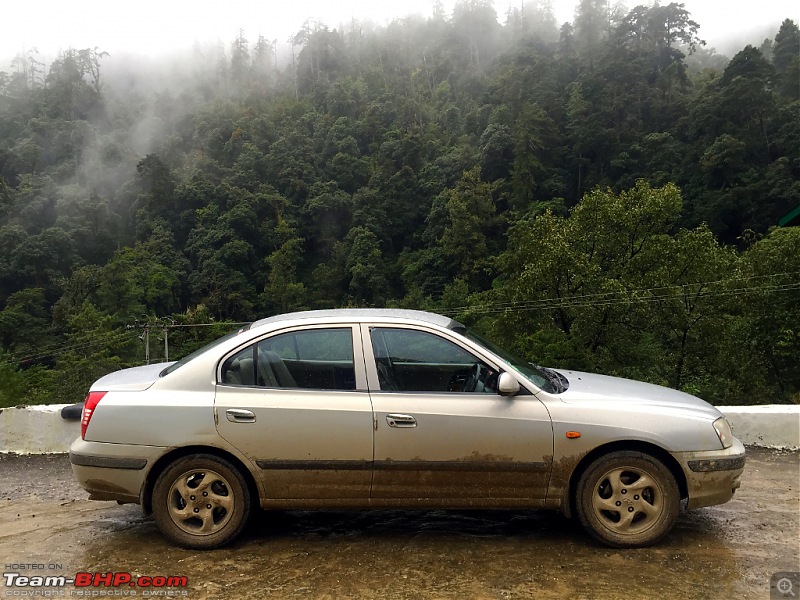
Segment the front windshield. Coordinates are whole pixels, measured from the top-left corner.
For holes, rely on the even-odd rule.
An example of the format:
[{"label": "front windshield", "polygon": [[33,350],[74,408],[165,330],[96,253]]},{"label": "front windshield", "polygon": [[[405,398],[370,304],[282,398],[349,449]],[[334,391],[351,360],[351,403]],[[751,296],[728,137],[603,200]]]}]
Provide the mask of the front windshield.
[{"label": "front windshield", "polygon": [[222,337],[217,339],[195,351],[162,370],[158,376],[163,377],[173,372],[200,355],[220,344],[246,331],[250,328],[251,324],[247,324],[247,325],[230,332]]},{"label": "front windshield", "polygon": [[475,333],[470,331],[463,330],[459,332],[470,340],[482,346],[505,361],[511,367],[539,388],[549,393],[557,393],[557,387],[553,380],[542,369],[507,350],[501,348]]}]

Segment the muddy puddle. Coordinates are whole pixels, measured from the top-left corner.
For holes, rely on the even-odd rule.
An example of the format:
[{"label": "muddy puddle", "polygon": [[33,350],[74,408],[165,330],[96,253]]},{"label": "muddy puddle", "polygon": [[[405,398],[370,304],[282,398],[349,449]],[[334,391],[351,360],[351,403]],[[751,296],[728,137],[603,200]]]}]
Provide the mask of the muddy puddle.
[{"label": "muddy puddle", "polygon": [[[204,553],[168,546],[151,520],[143,517],[138,506],[88,501],[73,481],[66,457],[0,457],[0,557],[5,565],[43,564],[45,576],[80,572],[129,572],[136,576],[187,576],[187,588],[170,588],[181,596],[195,599],[235,597],[326,598],[769,598],[769,579],[777,571],[800,571],[800,454],[750,450],[741,490],[729,504],[684,513],[668,539],[652,549],[611,550],[595,544],[574,524],[555,513],[540,511],[282,511],[260,513],[245,536],[232,547]],[[19,588],[5,588],[0,580],[1,597],[22,597]],[[144,590],[116,589],[130,596],[144,597]]]}]

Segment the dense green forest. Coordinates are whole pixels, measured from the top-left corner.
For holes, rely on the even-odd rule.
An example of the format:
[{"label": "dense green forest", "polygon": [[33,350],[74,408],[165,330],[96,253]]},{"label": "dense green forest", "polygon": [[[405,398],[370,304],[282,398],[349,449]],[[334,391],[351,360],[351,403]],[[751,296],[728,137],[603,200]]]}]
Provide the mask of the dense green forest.
[{"label": "dense green forest", "polygon": [[686,390],[717,404],[800,402],[800,227],[776,227],[781,217],[800,204],[800,29],[787,18],[773,37],[726,58],[705,47],[700,27],[679,3],[609,13],[606,0],[580,0],[573,23],[559,27],[545,2],[531,2],[499,18],[490,0],[460,0],[452,13],[396,20],[384,27],[354,22],[338,29],[307,21],[291,39],[289,64],[280,64],[273,41],[239,36],[228,46],[195,48],[195,58],[155,74],[132,64],[118,65],[101,48],[69,49],[47,66],[34,52],[19,56],[0,77],[0,405],[80,401],[92,380],[114,369],[144,363],[147,337],[152,361],[164,360],[166,334],[172,360],[243,322],[284,311],[343,306],[394,306],[432,310],[453,316],[538,363],[637,378]]}]

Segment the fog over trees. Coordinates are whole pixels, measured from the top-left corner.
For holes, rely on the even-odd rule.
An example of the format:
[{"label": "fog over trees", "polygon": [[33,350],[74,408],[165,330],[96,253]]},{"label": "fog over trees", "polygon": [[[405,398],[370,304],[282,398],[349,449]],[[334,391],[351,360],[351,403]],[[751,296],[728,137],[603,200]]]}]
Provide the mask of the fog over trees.
[{"label": "fog over trees", "polygon": [[240,323],[278,312],[344,306],[399,306],[447,313],[537,363],[638,378],[688,391],[717,403],[800,402],[800,227],[776,227],[800,202],[800,28],[789,18],[762,43],[723,56],[704,46],[700,27],[680,3],[615,10],[604,0],[580,0],[574,23],[558,26],[547,2],[531,2],[498,17],[490,0],[459,0],[451,13],[398,19],[383,27],[354,22],[337,29],[309,20],[292,35],[286,61],[276,60],[276,41],[239,35],[227,44],[196,46],[188,57],[140,63],[115,60],[101,48],[67,49],[48,65],[31,49],[0,73],[0,404],[80,401],[98,375],[145,361],[145,338],[149,336],[151,362],[164,360],[164,334],[173,360]]}]

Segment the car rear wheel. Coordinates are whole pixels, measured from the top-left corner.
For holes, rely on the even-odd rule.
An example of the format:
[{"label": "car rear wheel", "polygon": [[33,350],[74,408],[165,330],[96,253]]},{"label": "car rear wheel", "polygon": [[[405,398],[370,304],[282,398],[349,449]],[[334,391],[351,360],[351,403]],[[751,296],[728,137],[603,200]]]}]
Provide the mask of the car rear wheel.
[{"label": "car rear wheel", "polygon": [[668,533],[677,519],[680,505],[680,492],[674,477],[667,467],[650,455],[632,451],[616,451],[600,457],[587,468],[579,479],[576,491],[576,508],[581,524],[590,535],[604,544],[614,547],[640,547],[654,544]]},{"label": "car rear wheel", "polygon": [[212,455],[200,454],[180,458],[166,468],[158,478],[154,486],[152,502],[153,515],[161,531],[173,542],[184,547],[196,549],[212,549],[229,543],[241,533],[250,515],[251,501],[247,485],[240,471],[227,461]]}]

